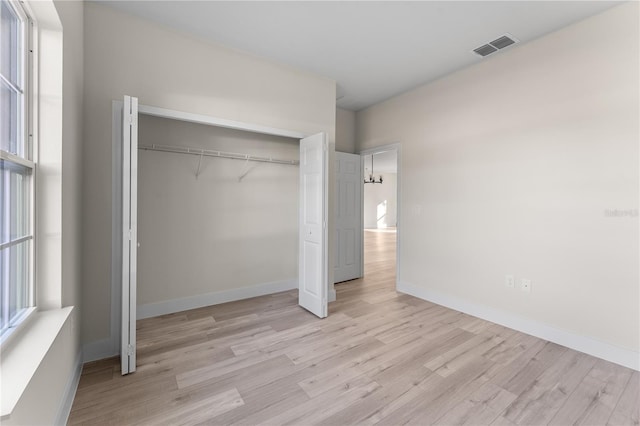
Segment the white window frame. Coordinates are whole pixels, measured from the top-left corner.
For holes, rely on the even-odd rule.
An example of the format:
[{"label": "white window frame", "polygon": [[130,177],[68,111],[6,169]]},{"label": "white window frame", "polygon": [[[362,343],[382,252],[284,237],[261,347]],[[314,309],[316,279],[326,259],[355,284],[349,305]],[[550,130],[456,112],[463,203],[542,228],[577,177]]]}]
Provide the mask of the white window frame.
[{"label": "white window frame", "polygon": [[[29,228],[27,235],[1,244],[0,248],[5,249],[25,241],[30,241],[28,253],[27,307],[20,312],[4,330],[0,330],[0,345],[5,345],[28,320],[36,310],[36,272],[35,268],[36,240],[36,214],[37,148],[34,133],[34,95],[35,71],[34,50],[36,25],[24,3],[14,0],[2,0],[8,3],[21,21],[21,31],[22,43],[20,47],[20,72],[23,78],[21,100],[18,104],[21,110],[20,119],[18,126],[22,132],[18,135],[24,142],[24,157],[0,149],[0,158],[4,161],[20,165],[31,170],[28,188],[29,206],[28,218]],[[4,287],[0,291],[5,291]]]}]

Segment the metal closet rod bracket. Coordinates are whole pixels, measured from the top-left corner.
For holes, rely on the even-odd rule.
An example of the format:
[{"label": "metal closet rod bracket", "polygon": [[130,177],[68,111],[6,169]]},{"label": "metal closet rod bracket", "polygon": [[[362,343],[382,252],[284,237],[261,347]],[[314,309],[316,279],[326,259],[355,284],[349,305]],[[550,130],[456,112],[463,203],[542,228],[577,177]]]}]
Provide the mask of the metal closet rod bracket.
[{"label": "metal closet rod bracket", "polygon": [[268,157],[255,156],[246,154],[220,151],[184,146],[175,146],[152,144],[150,145],[139,145],[138,149],[143,150],[192,155],[196,155],[200,157],[198,163],[196,174],[196,179],[198,179],[201,170],[202,160],[204,156],[240,160],[244,160],[245,162],[242,172],[238,179],[239,182],[248,174],[250,170],[245,171],[246,165],[248,161],[290,165],[299,165],[299,160],[287,160]]},{"label": "metal closet rod bracket", "polygon": [[212,150],[183,146],[173,146],[153,144],[151,145],[139,145],[138,148],[142,150],[157,151],[172,153],[186,154],[202,156],[223,158],[241,160],[290,165],[299,165],[299,160],[289,160],[267,157],[256,156],[245,154]]}]

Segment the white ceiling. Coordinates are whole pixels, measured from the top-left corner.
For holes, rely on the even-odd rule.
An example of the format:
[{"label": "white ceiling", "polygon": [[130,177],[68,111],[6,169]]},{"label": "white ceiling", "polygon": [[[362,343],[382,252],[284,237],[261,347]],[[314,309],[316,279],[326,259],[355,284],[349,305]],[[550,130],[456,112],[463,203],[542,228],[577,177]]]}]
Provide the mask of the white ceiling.
[{"label": "white ceiling", "polygon": [[483,59],[470,51],[506,33],[511,34],[524,43],[609,8],[620,2],[596,1],[428,1],[423,2],[385,1],[278,2],[266,1],[252,2],[236,1],[148,1],[100,1],[115,8],[206,39],[334,79],[338,86],[338,106],[349,110],[358,110],[482,60],[489,60],[498,53]]},{"label": "white ceiling", "polygon": [[[386,152],[375,153],[373,160],[373,169],[375,176],[382,173],[397,173],[397,155],[396,151],[384,151]],[[371,172],[371,155],[366,155],[364,158],[364,166],[363,175],[368,176]]]}]

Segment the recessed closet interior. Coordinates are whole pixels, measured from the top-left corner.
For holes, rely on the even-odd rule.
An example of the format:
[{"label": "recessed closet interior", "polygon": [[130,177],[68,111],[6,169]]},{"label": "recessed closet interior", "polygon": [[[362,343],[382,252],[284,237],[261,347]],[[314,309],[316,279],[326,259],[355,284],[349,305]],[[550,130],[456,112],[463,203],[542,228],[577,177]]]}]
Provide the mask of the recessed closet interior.
[{"label": "recessed closet interior", "polygon": [[[274,136],[145,115],[139,116],[138,185],[138,318],[152,316],[145,307],[161,304],[171,307],[171,302],[264,284],[296,282],[298,271],[299,139]],[[295,164],[285,164],[197,155],[199,149],[291,161]],[[193,148],[196,155],[143,149],[151,146],[160,147]]]}]

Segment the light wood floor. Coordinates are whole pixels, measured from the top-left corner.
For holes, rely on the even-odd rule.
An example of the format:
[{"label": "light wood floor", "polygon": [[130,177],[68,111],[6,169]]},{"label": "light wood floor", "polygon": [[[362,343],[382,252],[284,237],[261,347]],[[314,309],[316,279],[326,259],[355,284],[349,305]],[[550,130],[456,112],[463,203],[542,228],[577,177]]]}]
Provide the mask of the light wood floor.
[{"label": "light wood floor", "polygon": [[337,285],[338,301],[330,304],[330,317],[321,321],[298,307],[294,291],[138,321],[138,372],[121,377],[117,358],[85,365],[70,418],[70,424],[314,424],[335,425],[358,424],[540,424],[637,425],[639,421],[639,373],[446,308],[395,292],[395,233],[366,232],[366,278]]}]

